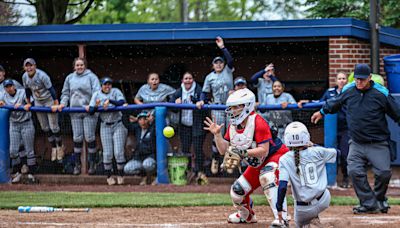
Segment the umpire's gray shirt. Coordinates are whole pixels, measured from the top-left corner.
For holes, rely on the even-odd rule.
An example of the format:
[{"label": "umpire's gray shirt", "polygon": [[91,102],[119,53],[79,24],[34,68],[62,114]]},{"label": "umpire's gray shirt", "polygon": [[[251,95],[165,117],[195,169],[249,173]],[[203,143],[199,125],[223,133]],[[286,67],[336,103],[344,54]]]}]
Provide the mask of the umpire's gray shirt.
[{"label": "umpire's gray shirt", "polygon": [[[121,91],[117,88],[111,88],[110,92],[108,93],[104,93],[100,90],[95,92],[91,98],[89,106],[94,107],[96,103],[96,100],[99,98],[100,102],[99,106],[103,106],[104,102],[107,100],[112,100],[116,101],[123,100],[126,102],[124,96]],[[109,123],[113,123],[119,121],[122,117],[122,113],[120,112],[101,112],[100,114],[100,118],[102,122]],[[108,107],[114,107],[114,105],[110,103]]]},{"label": "umpire's gray shirt", "polygon": [[25,88],[29,88],[32,92],[32,95],[35,100],[39,100],[40,101],[49,99],[51,96],[51,94],[49,90],[52,86],[52,84],[49,76],[43,71],[39,69],[36,69],[36,73],[33,77],[29,77],[28,73],[26,72],[24,73],[22,77],[23,85]]},{"label": "umpire's gray shirt", "polygon": [[84,107],[89,104],[93,94],[101,89],[99,80],[97,76],[88,69],[86,69],[82,74],[78,74],[74,72],[70,74],[66,77],[62,91],[61,99],[60,103],[65,106],[74,107]]},{"label": "umpire's gray shirt", "polygon": [[296,201],[309,202],[322,194],[327,189],[327,176],[325,163],[334,163],[336,160],[336,156],[337,152],[336,149],[330,148],[326,148],[318,146],[314,146],[300,152],[300,175],[296,174],[296,169],[294,152],[290,151],[281,157],[279,163],[279,181],[291,181],[293,195]]},{"label": "umpire's gray shirt", "polygon": [[[16,92],[14,96],[11,96],[8,92],[0,93],[0,101],[5,101],[3,102],[7,105],[11,105],[13,106],[17,104],[26,105],[26,97],[25,90],[23,89],[16,89]],[[21,111],[11,111],[10,118],[8,119],[12,122],[23,122],[31,118],[31,112]]]},{"label": "umpire's gray shirt", "polygon": [[161,102],[167,101],[167,97],[175,93],[176,90],[170,86],[162,83],[160,83],[157,88],[156,90],[152,90],[150,86],[151,85],[146,84],[140,87],[139,91],[138,92],[135,97],[136,98],[140,100],[144,103],[148,103]]}]

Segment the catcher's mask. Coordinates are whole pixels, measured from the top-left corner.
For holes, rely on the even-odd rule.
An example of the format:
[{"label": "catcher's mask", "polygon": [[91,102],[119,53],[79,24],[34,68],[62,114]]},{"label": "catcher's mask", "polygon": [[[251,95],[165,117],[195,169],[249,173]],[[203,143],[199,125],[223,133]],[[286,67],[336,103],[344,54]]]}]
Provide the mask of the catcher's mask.
[{"label": "catcher's mask", "polygon": [[286,128],[284,134],[284,139],[286,146],[290,147],[294,147],[307,146],[310,142],[310,135],[307,128],[303,123],[299,122],[296,121],[289,124]]},{"label": "catcher's mask", "polygon": [[255,107],[255,96],[253,92],[246,88],[242,89],[240,89],[232,93],[228,98],[226,104],[229,107],[224,111],[226,112],[230,122],[232,125],[236,126],[240,124],[254,111]]}]

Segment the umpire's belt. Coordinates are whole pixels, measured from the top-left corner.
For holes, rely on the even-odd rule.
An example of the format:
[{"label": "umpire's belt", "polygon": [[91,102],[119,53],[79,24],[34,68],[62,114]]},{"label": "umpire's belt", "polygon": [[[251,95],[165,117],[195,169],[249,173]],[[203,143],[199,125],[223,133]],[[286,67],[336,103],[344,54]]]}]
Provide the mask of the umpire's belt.
[{"label": "umpire's belt", "polygon": [[109,123],[105,122],[102,122],[105,124],[109,126],[112,125],[116,124],[122,121],[123,120],[119,120],[119,121]]},{"label": "umpire's belt", "polygon": [[[295,201],[297,202],[295,203],[299,206],[307,206],[312,205],[312,201],[310,202]],[[319,201],[322,197],[323,196],[325,191],[320,195],[315,199]]]}]

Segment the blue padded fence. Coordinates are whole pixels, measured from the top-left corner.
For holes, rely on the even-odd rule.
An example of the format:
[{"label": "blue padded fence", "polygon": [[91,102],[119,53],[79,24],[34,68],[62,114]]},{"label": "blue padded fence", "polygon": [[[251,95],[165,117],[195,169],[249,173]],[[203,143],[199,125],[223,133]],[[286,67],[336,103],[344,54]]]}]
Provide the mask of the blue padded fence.
[{"label": "blue padded fence", "polygon": [[[138,105],[129,105],[109,108],[105,110],[101,107],[97,110],[100,112],[141,110],[146,109],[155,109],[156,123],[156,137],[157,159],[157,182],[161,184],[165,184],[169,183],[167,167],[167,142],[162,132],[166,125],[165,116],[166,118],[168,108],[183,109],[197,109],[194,104],[155,103],[154,103]],[[9,181],[9,172],[8,168],[9,160],[9,139],[3,136],[8,136],[8,116],[9,110],[23,110],[23,106],[16,109],[12,106],[3,106],[0,110],[0,133],[3,137],[0,143],[0,183],[5,183]],[[325,123],[325,140],[326,146],[335,147],[334,143],[330,141],[327,137],[332,138],[336,133],[336,121],[332,118],[326,118]],[[320,108],[323,104],[323,102],[313,102],[304,104],[302,109],[313,109]],[[278,110],[282,109],[280,105],[259,105],[256,110]],[[201,109],[214,110],[226,110],[226,105],[215,105],[211,104],[209,105],[204,105]],[[86,112],[85,108],[63,108],[62,113],[82,112]],[[51,109],[47,107],[31,107],[31,111],[38,112],[51,112]],[[297,104],[289,104],[286,109],[292,110],[293,109],[298,109]],[[336,168],[334,169],[328,169],[329,171],[328,175],[336,175]]]}]

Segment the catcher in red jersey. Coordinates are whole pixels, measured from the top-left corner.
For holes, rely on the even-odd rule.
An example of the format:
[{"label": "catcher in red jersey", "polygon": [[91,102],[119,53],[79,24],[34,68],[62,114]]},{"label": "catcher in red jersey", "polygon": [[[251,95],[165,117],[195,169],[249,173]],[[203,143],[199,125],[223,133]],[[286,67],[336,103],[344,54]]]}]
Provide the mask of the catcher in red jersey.
[{"label": "catcher in red jersey", "polygon": [[[253,202],[250,196],[252,192],[261,186],[274,214],[274,220],[271,225],[277,227],[284,227],[287,223],[287,214],[284,212],[282,222],[279,221],[278,214],[276,209],[278,166],[279,158],[289,150],[279,138],[272,136],[268,123],[259,115],[255,113],[255,97],[254,93],[247,89],[240,89],[231,94],[228,98],[226,103],[227,107],[226,112],[230,122],[224,138],[221,133],[223,125],[218,125],[214,121],[207,117],[204,122],[206,125],[205,130],[209,130],[214,136],[219,153],[224,156],[223,168],[231,169],[239,165],[242,159],[248,164],[248,167],[242,175],[235,181],[231,187],[230,193],[234,206],[238,211],[228,216],[228,223],[254,223],[258,221],[253,210]],[[286,208],[286,201],[283,206]]]}]

